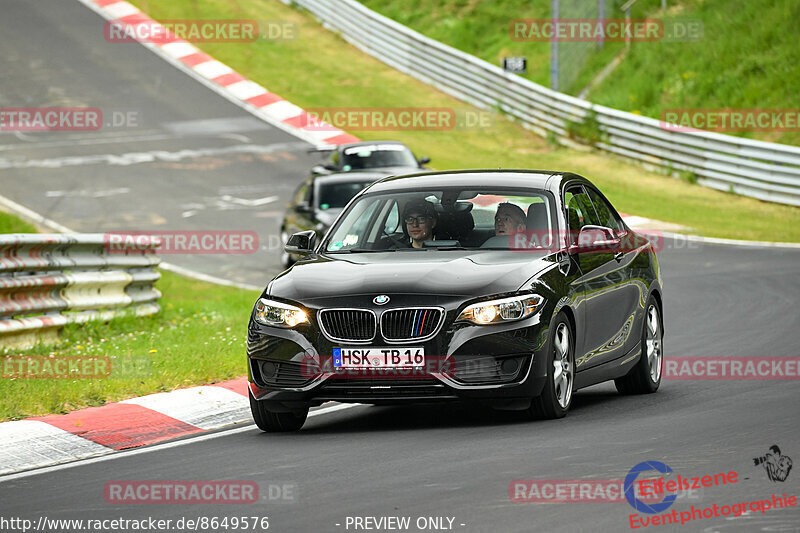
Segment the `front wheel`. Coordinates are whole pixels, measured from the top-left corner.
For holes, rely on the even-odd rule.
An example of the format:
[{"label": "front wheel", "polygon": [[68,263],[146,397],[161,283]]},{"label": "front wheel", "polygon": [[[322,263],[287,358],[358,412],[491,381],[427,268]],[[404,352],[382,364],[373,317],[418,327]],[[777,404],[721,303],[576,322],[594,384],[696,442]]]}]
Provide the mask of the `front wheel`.
[{"label": "front wheel", "polygon": [[559,313],[553,322],[549,342],[549,355],[547,365],[546,382],[541,394],[533,400],[529,409],[529,414],[536,418],[557,419],[565,416],[571,404],[574,382],[574,343],[569,321],[564,313]]},{"label": "front wheel", "polygon": [[645,394],[655,392],[660,386],[663,361],[663,331],[660,308],[656,300],[651,295],[647,304],[641,341],[642,353],[639,360],[629,373],[623,377],[615,380],[615,386],[620,394]]},{"label": "front wheel", "polygon": [[304,424],[308,415],[308,408],[287,412],[278,412],[267,409],[267,402],[261,402],[256,400],[249,394],[250,405],[252,414],[257,427],[263,431],[268,432],[289,432],[299,430]]}]

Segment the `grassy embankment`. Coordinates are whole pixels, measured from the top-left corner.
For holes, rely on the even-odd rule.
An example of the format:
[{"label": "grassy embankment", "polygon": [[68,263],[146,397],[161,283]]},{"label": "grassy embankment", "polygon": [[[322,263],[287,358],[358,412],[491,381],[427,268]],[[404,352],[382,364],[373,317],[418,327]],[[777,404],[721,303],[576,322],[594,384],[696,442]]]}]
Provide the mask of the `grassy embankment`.
[{"label": "grassy embankment", "polygon": [[[96,322],[65,327],[57,345],[39,346],[25,350],[0,348],[1,355],[49,356],[55,359],[73,356],[108,357],[111,364],[111,375],[100,379],[8,379],[5,371],[0,382],[0,421],[53,413],[60,413],[155,392],[167,391],[186,386],[211,383],[242,376],[245,372],[244,342],[248,316],[258,293],[199,282],[163,271],[157,286],[164,296],[160,299],[161,313],[150,317],[122,317],[106,323]],[[35,228],[12,215],[0,212],[0,226],[5,232],[34,232]]]},{"label": "grassy embankment", "polygon": [[[496,167],[570,170],[586,176],[599,185],[620,211],[684,225],[703,235],[728,238],[800,242],[800,210],[711,190],[682,180],[663,176],[599,153],[579,151],[558,147],[494,113],[491,126],[483,128],[457,128],[445,131],[349,131],[365,139],[392,138],[406,142],[420,155],[430,156],[436,169]],[[349,45],[334,33],[327,31],[309,14],[291,8],[276,0],[255,0],[245,3],[222,0],[133,0],[137,6],[156,19],[242,19],[295,21],[299,28],[299,38],[293,40],[228,43],[198,43],[201,49],[272,91],[304,108],[347,107],[445,107],[465,110],[465,104],[389,67]],[[435,8],[427,10],[434,16],[437,12]],[[408,10],[423,10],[409,5]],[[476,3],[482,6],[494,3]]]},{"label": "grassy embankment", "polygon": [[[702,22],[702,39],[690,42],[633,42],[623,61],[608,78],[589,92],[588,99],[595,103],[659,119],[662,110],[689,108],[798,109],[797,87],[800,83],[800,50],[795,38],[800,18],[800,4],[794,0],[669,0],[667,11],[661,12],[661,0],[639,0],[632,8],[631,17],[635,19],[651,17],[663,20],[666,28],[674,21],[692,20]],[[503,57],[527,56],[529,66],[526,78],[546,86],[550,83],[550,42],[514,41],[509,33],[509,21],[514,19],[551,17],[550,2],[530,2],[526,0],[498,0],[490,2],[462,2],[458,0],[362,0],[366,6],[421,33],[498,65]],[[626,45],[622,42],[606,42],[603,48],[592,54],[573,85],[562,90],[577,95]],[[766,131],[737,133],[746,137],[800,146],[800,131]],[[624,14],[616,5],[606,18],[623,18]]]}]

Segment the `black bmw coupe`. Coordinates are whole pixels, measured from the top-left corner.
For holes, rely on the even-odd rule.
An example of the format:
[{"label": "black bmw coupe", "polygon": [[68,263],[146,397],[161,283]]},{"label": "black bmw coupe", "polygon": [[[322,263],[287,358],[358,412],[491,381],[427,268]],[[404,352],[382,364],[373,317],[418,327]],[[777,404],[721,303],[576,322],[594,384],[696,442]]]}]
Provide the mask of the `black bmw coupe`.
[{"label": "black bmw coupe", "polygon": [[661,382],[663,325],[661,275],[654,247],[647,238],[630,230],[600,191],[585,178],[571,173],[528,170],[472,170],[423,173],[385,178],[362,190],[347,206],[320,242],[313,231],[294,233],[285,250],[303,258],[271,281],[253,307],[247,337],[250,404],[257,426],[265,431],[290,431],[302,428],[310,407],[329,401],[386,404],[409,402],[480,401],[497,408],[522,411],[535,418],[565,417],[577,389],[612,379],[623,394],[655,393]]}]

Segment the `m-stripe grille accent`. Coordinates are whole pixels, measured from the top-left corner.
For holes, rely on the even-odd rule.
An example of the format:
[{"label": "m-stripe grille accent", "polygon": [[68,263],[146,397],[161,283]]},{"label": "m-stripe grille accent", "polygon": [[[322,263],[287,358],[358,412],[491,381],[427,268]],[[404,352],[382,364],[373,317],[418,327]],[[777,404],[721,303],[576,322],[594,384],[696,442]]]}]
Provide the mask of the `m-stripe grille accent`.
[{"label": "m-stripe grille accent", "polygon": [[440,323],[442,316],[442,311],[437,308],[418,308],[416,309],[404,309],[388,310],[381,316],[381,332],[384,338],[391,341],[398,341],[415,340],[428,337],[435,333]]}]

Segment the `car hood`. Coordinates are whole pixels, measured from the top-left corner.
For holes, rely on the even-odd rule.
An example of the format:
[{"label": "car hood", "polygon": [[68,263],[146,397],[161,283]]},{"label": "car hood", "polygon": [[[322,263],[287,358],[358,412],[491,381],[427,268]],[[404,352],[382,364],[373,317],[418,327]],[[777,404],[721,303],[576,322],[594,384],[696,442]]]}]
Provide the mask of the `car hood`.
[{"label": "car hood", "polygon": [[318,210],[316,214],[317,220],[324,225],[325,230],[331,226],[341,212],[342,212],[343,208],[332,208],[325,210]]},{"label": "car hood", "polygon": [[427,251],[404,251],[371,253],[337,254],[333,256],[319,256],[297,263],[272,281],[268,290],[271,296],[306,302],[334,297],[364,294],[430,294],[474,297],[516,291],[528,280],[553,263],[544,253],[523,253],[490,250],[458,251],[431,250]]}]

